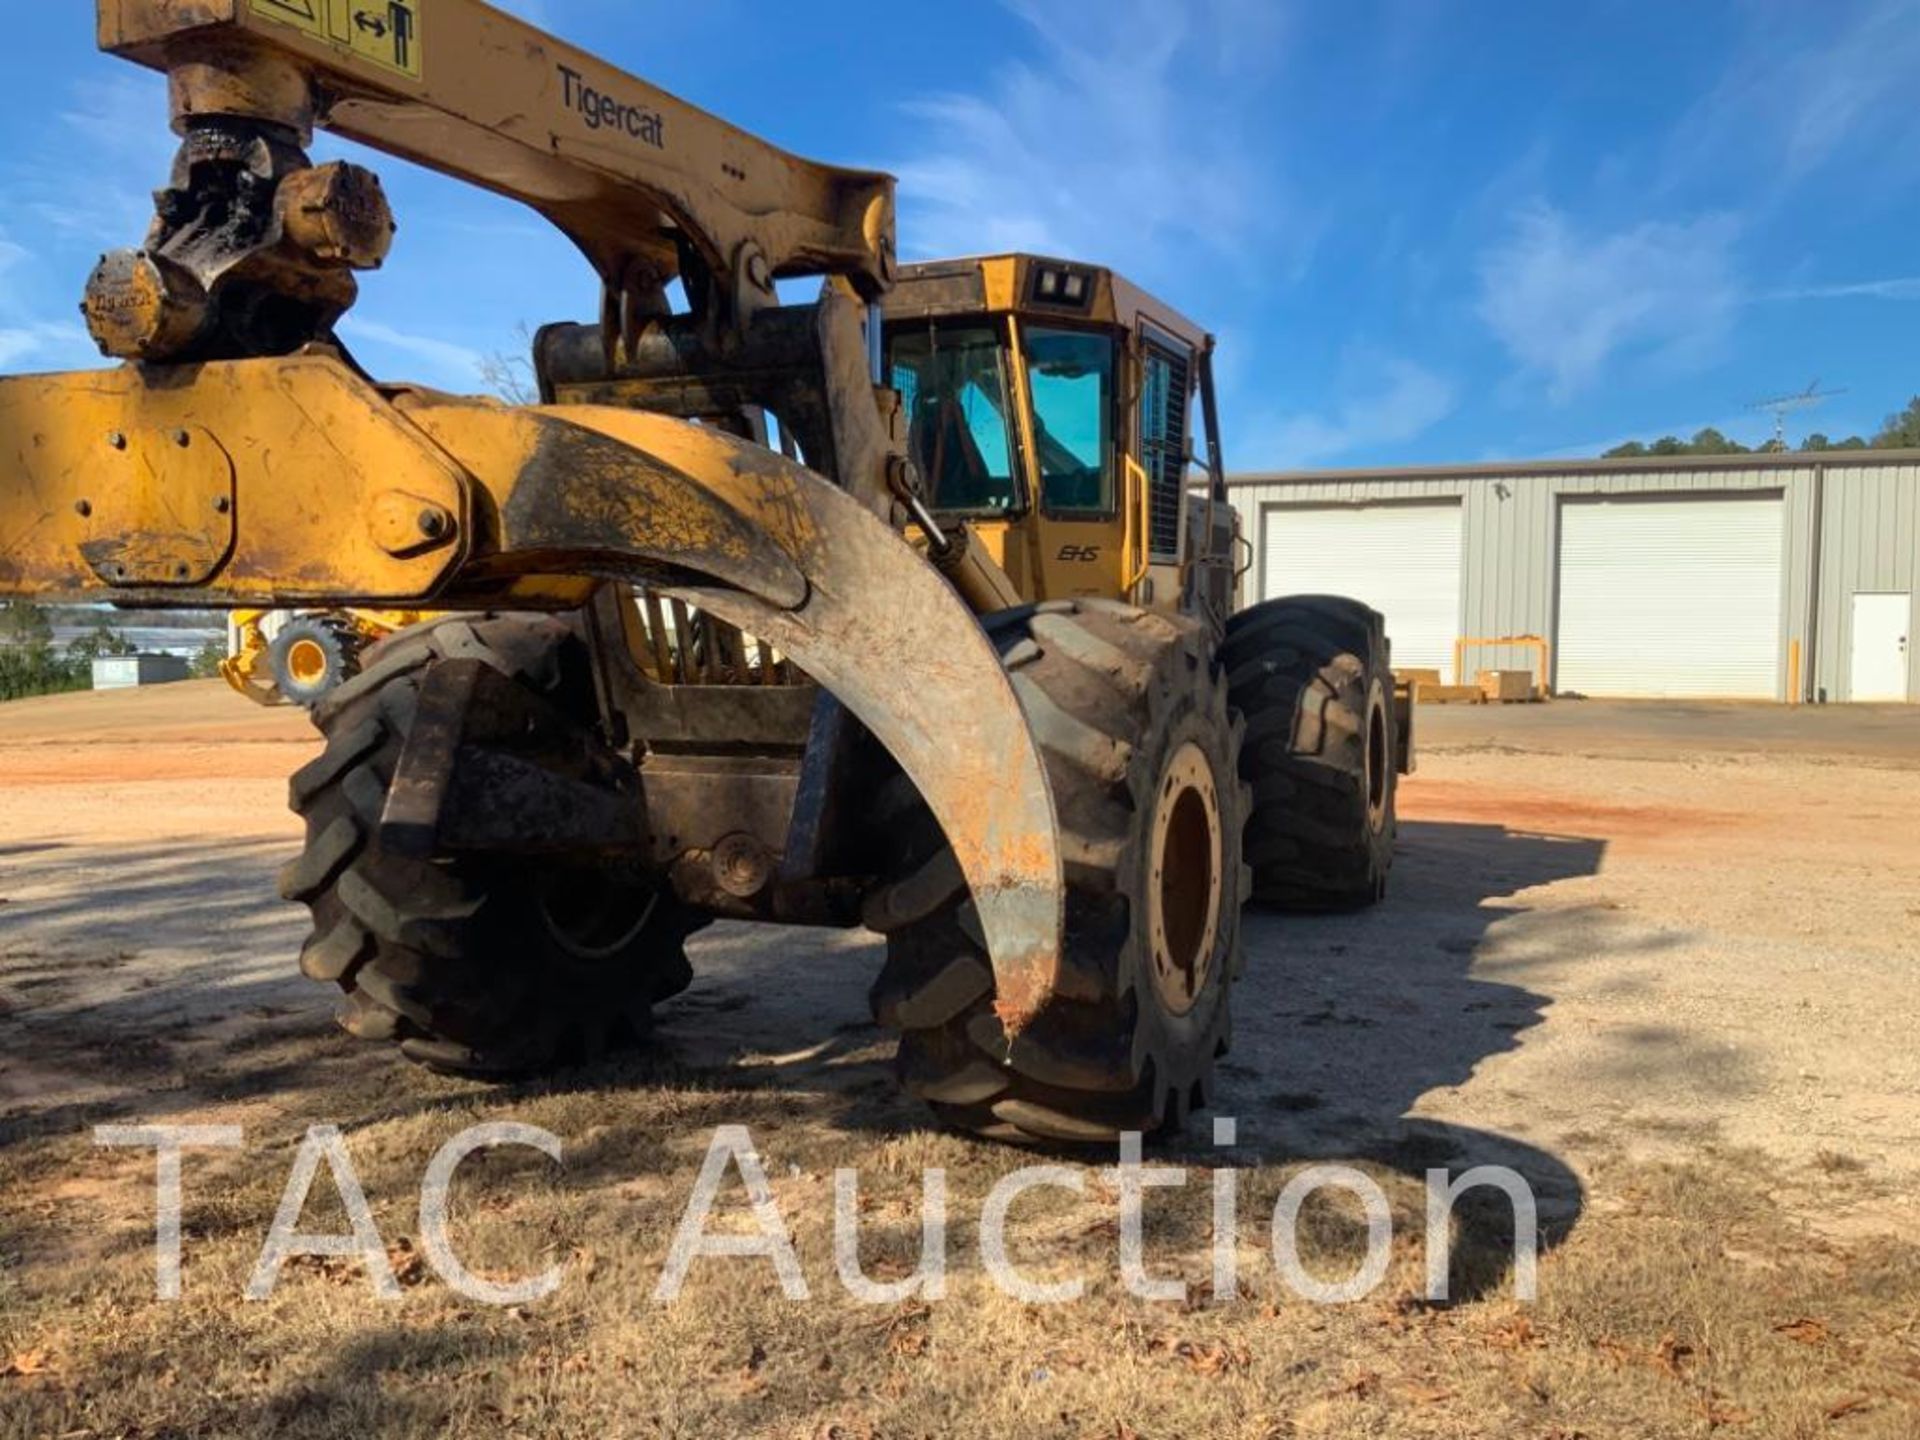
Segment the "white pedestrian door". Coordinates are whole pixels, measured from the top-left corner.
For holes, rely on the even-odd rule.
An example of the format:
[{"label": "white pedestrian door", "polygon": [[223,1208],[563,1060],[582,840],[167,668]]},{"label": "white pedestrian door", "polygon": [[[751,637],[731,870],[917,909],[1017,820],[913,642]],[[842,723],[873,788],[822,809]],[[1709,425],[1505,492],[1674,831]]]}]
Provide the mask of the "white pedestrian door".
[{"label": "white pedestrian door", "polygon": [[1908,679],[1912,596],[1907,593],[1860,593],[1852,596],[1851,654],[1849,700],[1866,702],[1881,701],[1903,702],[1909,698]]}]

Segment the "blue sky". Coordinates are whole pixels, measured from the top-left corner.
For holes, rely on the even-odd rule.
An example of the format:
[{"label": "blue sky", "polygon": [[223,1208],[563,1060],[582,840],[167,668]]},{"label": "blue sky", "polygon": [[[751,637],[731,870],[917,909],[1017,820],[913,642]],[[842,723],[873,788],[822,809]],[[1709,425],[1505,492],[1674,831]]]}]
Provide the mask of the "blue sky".
[{"label": "blue sky", "polygon": [[[1518,0],[1175,0],[906,6],[849,0],[820,7],[728,0],[521,0],[507,7],[792,150],[900,175],[902,251],[909,259],[1021,246],[1112,263],[1216,331],[1231,467],[1364,465],[1591,454],[1619,440],[1714,426],[1754,443],[1772,426],[1750,403],[1819,379],[1842,394],[1794,430],[1869,431],[1920,386],[1920,0],[1618,0],[1525,5]],[[171,151],[160,78],[94,53],[89,0],[60,0],[11,15],[0,105],[0,369],[50,369],[97,363],[74,310],[88,267],[102,249],[137,242]],[[394,257],[364,288],[343,333],[376,373],[475,390],[477,356],[514,347],[516,326],[597,313],[594,276],[530,211],[376,156],[402,224]]]}]

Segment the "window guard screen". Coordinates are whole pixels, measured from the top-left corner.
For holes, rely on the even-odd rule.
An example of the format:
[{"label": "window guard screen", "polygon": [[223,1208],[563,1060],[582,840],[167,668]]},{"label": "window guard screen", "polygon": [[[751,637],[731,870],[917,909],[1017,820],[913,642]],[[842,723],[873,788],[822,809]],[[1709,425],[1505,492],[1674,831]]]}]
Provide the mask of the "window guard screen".
[{"label": "window guard screen", "polygon": [[1142,464],[1149,480],[1150,556],[1155,560],[1178,561],[1180,509],[1185,488],[1192,367],[1191,352],[1161,341],[1156,334],[1149,334],[1144,345],[1145,365],[1140,413],[1140,444]]}]

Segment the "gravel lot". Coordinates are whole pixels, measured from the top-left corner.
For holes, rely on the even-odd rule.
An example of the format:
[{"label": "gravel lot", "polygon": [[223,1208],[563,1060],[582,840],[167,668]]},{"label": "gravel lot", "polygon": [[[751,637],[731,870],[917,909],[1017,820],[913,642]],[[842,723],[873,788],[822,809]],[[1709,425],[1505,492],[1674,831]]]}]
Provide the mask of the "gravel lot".
[{"label": "gravel lot", "polygon": [[[1274,1165],[1318,1157],[1368,1160],[1414,1176],[1427,1164],[1513,1163],[1539,1188],[1550,1241],[1595,1234],[1646,1203],[1648,1167],[1691,1166],[1764,1197],[1776,1224],[1833,1245],[1915,1233],[1920,1206],[1920,711],[1561,702],[1549,706],[1422,709],[1420,772],[1402,788],[1402,850],[1388,902],[1359,917],[1255,917],[1218,1108],[1239,1118],[1241,1156]],[[97,1119],[146,1116],[240,1123],[288,1142],[306,1122],[485,1104],[473,1088],[418,1076],[330,1028],[331,997],[292,973],[302,916],[273,897],[271,876],[298,839],[284,804],[284,779],[312,750],[303,716],[251,708],[213,683],[58,698],[0,706],[0,1161],[28,1177],[0,1200],[44,1218],[63,1206],[109,1204],[137,1259],[152,1170],[130,1158],[81,1185],[55,1173]],[[872,936],[719,926],[695,942],[696,987],[664,1010],[654,1070],[615,1070],[580,1081],[622,1114],[641,1114],[651,1075],[775,1094],[783,1142],[884,1149],[921,1123],[885,1082],[886,1040],[868,1024],[864,994],[879,957]],[[70,1256],[0,1222],[23,1248],[15,1346],[42,1338],[89,1283]],[[1376,1428],[1374,1434],[1705,1434],[1601,1395],[1554,1414],[1562,1429]],[[1912,1435],[1912,1383],[1874,1398],[1863,1434]],[[39,1418],[50,1427],[95,1415],[72,1396]],[[1611,1429],[1605,1416],[1638,1413],[1645,1428]],[[1761,1419],[1749,1433],[1813,1433]],[[0,1305],[0,1368],[7,1363],[8,1314]]]},{"label": "gravel lot", "polygon": [[[1596,1154],[1657,1152],[1712,1141],[1759,1148],[1796,1164],[1824,1150],[1909,1175],[1920,1156],[1920,713],[1900,708],[1817,709],[1564,702],[1550,706],[1422,708],[1419,771],[1402,788],[1403,845],[1389,902],[1360,917],[1254,917],[1221,1104],[1278,1146],[1325,1149],[1415,1118],[1534,1148],[1576,1175]],[[55,697],[0,709],[0,1012],[9,1022],[0,1055],[0,1102],[29,1109],[72,1102],[56,1076],[77,1072],[111,1089],[97,1062],[114,1044],[255,1014],[321,1027],[331,996],[291,972],[302,916],[273,897],[270,878],[299,833],[284,807],[284,779],[312,750],[303,716],[248,707],[211,682],[134,693]],[[878,947],[865,935],[718,926],[696,941],[697,989],[665,1013],[665,1040],[695,1063],[809,1051],[839,1027],[861,1026]]]}]

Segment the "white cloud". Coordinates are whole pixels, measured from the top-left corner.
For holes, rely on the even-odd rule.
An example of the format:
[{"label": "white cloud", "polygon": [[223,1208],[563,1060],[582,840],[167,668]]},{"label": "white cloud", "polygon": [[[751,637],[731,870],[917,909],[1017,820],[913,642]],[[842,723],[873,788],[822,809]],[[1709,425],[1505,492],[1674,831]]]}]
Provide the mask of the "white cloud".
[{"label": "white cloud", "polygon": [[1667,159],[1665,185],[1680,192],[1701,179],[1760,170],[1760,187],[1778,198],[1794,184],[1844,157],[1862,157],[1882,182],[1894,167],[1912,176],[1914,146],[1920,139],[1920,110],[1912,102],[1912,77],[1920,67],[1920,17],[1912,0],[1879,0],[1864,5],[1750,6],[1753,22],[1746,37],[1727,57],[1722,80],[1693,105],[1676,128]]},{"label": "white cloud", "polygon": [[1283,416],[1254,431],[1250,454],[1233,459],[1260,468],[1299,468],[1372,446],[1397,444],[1415,438],[1452,413],[1458,400],[1454,383],[1413,360],[1362,348],[1350,354],[1343,367],[1342,399],[1331,414],[1301,413]]},{"label": "white cloud", "polygon": [[63,322],[29,322],[24,324],[0,326],[0,372],[27,363],[40,370],[95,367],[103,363],[97,348],[80,324]]},{"label": "white cloud", "polygon": [[1515,215],[1510,234],[1481,257],[1478,313],[1526,374],[1544,378],[1549,398],[1559,404],[1593,385],[1616,356],[1630,355],[1681,368],[1704,360],[1717,347],[1742,296],[1731,253],[1739,228],[1729,215],[1709,216],[1686,223],[1646,222],[1607,233],[1582,234],[1560,211],[1536,203]]},{"label": "white cloud", "polygon": [[1865,298],[1900,301],[1920,301],[1920,277],[1897,277],[1871,281],[1783,288],[1762,293],[1754,298],[1765,301],[1790,301]]},{"label": "white cloud", "polygon": [[437,372],[430,378],[457,387],[475,387],[482,381],[483,355],[470,348],[430,336],[406,331],[355,315],[347,315],[336,328],[349,343],[357,341],[394,351],[411,358],[427,362]]},{"label": "white cloud", "polygon": [[1912,127],[1912,78],[1920,63],[1920,27],[1910,0],[1873,6],[1826,47],[1784,56],[1787,88],[1774,94],[1786,96],[1785,162],[1790,173],[1803,174],[1822,164],[1853,137],[1896,118],[1910,135]]},{"label": "white cloud", "polygon": [[1255,174],[1247,158],[1254,145],[1228,96],[1253,52],[1230,43],[1247,0],[1223,0],[1191,10],[1132,0],[1099,8],[1082,0],[1073,4],[1013,4],[1040,42],[1036,59],[999,66],[981,92],[935,96],[909,108],[926,136],[920,152],[891,165],[901,177],[904,245],[912,259],[1027,248],[1140,269],[1171,249],[1234,258],[1256,254],[1260,232],[1273,226],[1284,207],[1271,179]]}]

